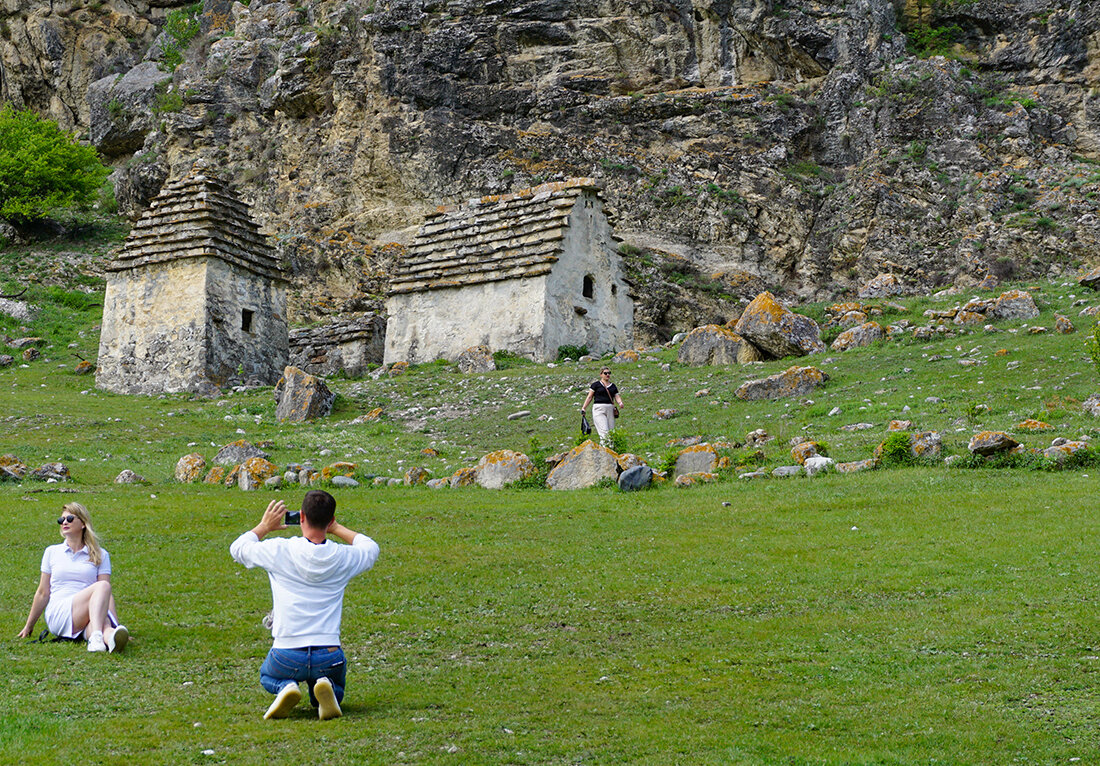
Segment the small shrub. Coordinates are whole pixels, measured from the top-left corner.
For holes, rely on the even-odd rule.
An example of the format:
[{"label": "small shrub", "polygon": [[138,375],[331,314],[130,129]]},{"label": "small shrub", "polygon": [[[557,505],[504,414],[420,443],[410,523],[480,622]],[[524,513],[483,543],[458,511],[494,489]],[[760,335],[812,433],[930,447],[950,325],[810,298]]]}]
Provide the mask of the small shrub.
[{"label": "small shrub", "polygon": [[1096,368],[1098,375],[1100,375],[1100,322],[1098,322],[1084,338],[1084,346],[1086,352]]},{"label": "small shrub", "polygon": [[492,353],[497,370],[504,370],[522,366],[532,364],[531,360],[506,350],[499,350]]},{"label": "small shrub", "polygon": [[586,345],[574,346],[576,345],[562,345],[558,347],[557,360],[561,361],[566,358],[578,359],[582,356],[588,355],[589,351]]},{"label": "small shrub", "polygon": [[905,432],[895,432],[888,435],[882,443],[880,461],[883,467],[893,467],[914,465],[917,459],[912,455],[910,435]]}]

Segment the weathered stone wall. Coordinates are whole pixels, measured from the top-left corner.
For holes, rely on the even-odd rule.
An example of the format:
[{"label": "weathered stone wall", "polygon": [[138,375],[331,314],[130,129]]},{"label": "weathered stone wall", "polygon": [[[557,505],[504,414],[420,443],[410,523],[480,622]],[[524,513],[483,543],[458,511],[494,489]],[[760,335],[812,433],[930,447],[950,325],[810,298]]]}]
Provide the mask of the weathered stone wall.
[{"label": "weathered stone wall", "polygon": [[342,371],[350,377],[360,377],[366,373],[369,365],[382,363],[384,358],[386,325],[385,320],[375,315],[363,317],[337,319],[320,327],[295,329],[289,332],[290,354],[290,364],[313,375],[328,376]]},{"label": "weathered stone wall", "polygon": [[[555,358],[560,345],[587,346],[590,353],[596,354],[633,347],[633,303],[630,287],[625,279],[622,260],[615,249],[616,243],[599,195],[587,191],[574,204],[562,244],[562,253],[547,279],[546,317],[543,340],[544,358]],[[592,279],[592,298],[584,297],[585,276]]]},{"label": "weathered stone wall", "polygon": [[494,350],[506,350],[523,355],[534,354],[540,361],[549,355],[543,345],[546,277],[531,277],[526,279],[489,282],[456,289],[444,289],[394,295],[387,300],[388,317],[385,350],[385,364],[401,361],[421,363],[443,358],[452,360],[470,346],[485,345]]},{"label": "weathered stone wall", "polygon": [[[186,391],[213,393],[216,388],[237,382],[255,381],[271,385],[278,381],[288,358],[285,291],[282,286],[214,258],[195,258],[156,264],[108,273],[96,382],[98,388],[124,394],[149,394]],[[251,312],[246,323],[244,311]]]}]

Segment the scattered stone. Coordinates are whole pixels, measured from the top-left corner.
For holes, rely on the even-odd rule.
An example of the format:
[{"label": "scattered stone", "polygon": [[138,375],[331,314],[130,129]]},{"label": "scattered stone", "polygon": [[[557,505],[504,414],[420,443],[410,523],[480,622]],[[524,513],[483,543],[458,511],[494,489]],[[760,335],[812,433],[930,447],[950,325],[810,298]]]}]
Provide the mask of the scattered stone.
[{"label": "scattered stone", "polygon": [[835,461],[831,458],[821,455],[817,455],[806,459],[803,464],[806,474],[810,477],[826,472],[835,465]]},{"label": "scattered stone", "polygon": [[638,465],[625,470],[621,473],[618,480],[618,486],[621,491],[636,491],[644,489],[651,485],[653,477],[653,471],[648,465]]},{"label": "scattered stone", "polygon": [[95,371],[95,365],[87,360],[81,360],[75,367],[73,371],[75,375],[86,375]]},{"label": "scattered stone", "polygon": [[130,469],[124,469],[114,478],[114,483],[119,484],[124,484],[145,483],[146,481],[144,477],[135,473],[135,472]]},{"label": "scattered stone", "polygon": [[1039,431],[1050,430],[1052,426],[1044,422],[1030,418],[1021,422],[1016,425],[1017,430],[1033,431]]},{"label": "scattered stone", "polygon": [[716,474],[705,472],[696,472],[678,475],[675,479],[673,484],[678,487],[688,487],[703,483],[714,483],[717,479]]},{"label": "scattered stone", "polygon": [[656,420],[668,420],[674,418],[679,413],[674,409],[661,409],[656,412],[654,416]]},{"label": "scattered stone", "polygon": [[755,471],[743,473],[738,475],[738,478],[744,480],[749,480],[759,478],[764,478],[768,475],[766,471],[762,470]]},{"label": "scattered stone", "polygon": [[203,479],[203,483],[208,484],[219,484],[224,481],[226,474],[226,466],[216,465],[211,468]]},{"label": "scattered stone", "polygon": [[876,426],[871,423],[862,422],[860,423],[850,424],[841,426],[839,430],[847,432],[866,430],[872,429]]},{"label": "scattered stone", "polygon": [[449,479],[449,487],[454,488],[469,486],[477,483],[477,467],[468,467],[459,468]]},{"label": "scattered stone", "polygon": [[578,489],[591,486],[605,479],[618,480],[619,468],[615,453],[588,440],[568,452],[561,462],[550,473],[545,484],[552,489]]},{"label": "scattered stone", "polygon": [[1019,320],[1030,319],[1038,316],[1040,312],[1030,294],[1021,290],[1011,290],[1000,295],[994,302],[989,312],[993,318],[1001,320]]},{"label": "scattered stone", "polygon": [[434,489],[450,488],[452,477],[439,477],[427,481],[425,485],[429,488]]},{"label": "scattered stone", "polygon": [[70,471],[63,463],[57,462],[48,462],[30,472],[26,477],[42,481],[54,482],[67,481],[71,479]]},{"label": "scattered stone", "polygon": [[14,357],[8,354],[0,355],[0,367],[8,367],[14,363]]},{"label": "scattered stone", "polygon": [[431,477],[430,472],[426,469],[422,467],[412,467],[407,470],[403,477],[403,483],[407,486],[415,486],[426,483]]},{"label": "scattered stone", "polygon": [[262,457],[253,457],[244,461],[239,468],[237,479],[238,485],[242,491],[250,491],[260,488],[266,480],[279,474],[279,469],[275,464]]},{"label": "scattered stone", "polygon": [[354,488],[359,486],[359,482],[350,477],[340,475],[333,477],[331,483],[333,487],[342,488]]},{"label": "scattered stone", "polygon": [[456,358],[455,363],[462,374],[471,374],[484,373],[496,370],[496,365],[491,350],[484,344],[467,348]]},{"label": "scattered stone", "polygon": [[1083,402],[1083,408],[1085,412],[1095,417],[1100,417],[1100,394],[1093,394]]},{"label": "scattered stone", "polygon": [[22,475],[16,473],[12,470],[4,466],[0,466],[0,482],[5,481],[21,481]]},{"label": "scattered stone", "polygon": [[1061,443],[1055,444],[1043,451],[1044,456],[1056,462],[1059,466],[1063,466],[1069,457],[1084,449],[1086,449],[1090,446],[1084,441],[1073,441],[1061,440]]},{"label": "scattered stone", "polygon": [[929,431],[911,434],[910,446],[911,454],[917,458],[931,458],[940,456],[942,446],[942,437],[941,432]]},{"label": "scattered stone", "polygon": [[804,441],[794,446],[791,452],[791,458],[800,465],[806,465],[807,461],[812,458],[824,455],[824,452],[818,442],[812,441]]},{"label": "scattered stone", "polygon": [[912,429],[913,425],[912,421],[908,420],[891,420],[887,427],[887,432],[902,431],[908,431]]},{"label": "scattered stone", "polygon": [[476,482],[482,487],[490,489],[500,489],[509,484],[530,477],[538,471],[529,457],[521,453],[509,450],[498,450],[485,455],[476,466]]},{"label": "scattered stone", "polygon": [[351,421],[354,424],[363,424],[378,421],[383,413],[383,407],[377,407]]},{"label": "scattered stone", "polygon": [[277,489],[282,486],[285,477],[276,475],[268,478],[263,482],[264,489]]},{"label": "scattered stone", "polygon": [[684,447],[697,445],[703,442],[703,436],[689,436],[687,437],[680,437],[671,439],[666,442],[666,446],[671,447],[677,446],[680,447]]},{"label": "scattered stone", "polygon": [[330,481],[337,476],[352,477],[359,467],[356,463],[342,461],[338,461],[322,468],[320,475],[322,481]]},{"label": "scattered stone", "polygon": [[284,483],[289,484],[297,484],[299,480],[299,471],[290,469],[289,469],[284,472],[282,476]]},{"label": "scattered stone", "polygon": [[764,429],[756,429],[746,434],[745,440],[746,446],[753,447],[763,446],[773,439]]},{"label": "scattered stone", "polygon": [[829,379],[827,374],[814,367],[804,367],[792,366],[785,371],[765,378],[746,382],[737,389],[735,395],[740,399],[750,401],[766,399],[772,400],[787,397],[802,396],[822,385]]},{"label": "scattered stone", "polygon": [[695,328],[688,334],[678,350],[677,362],[689,366],[722,365],[731,365],[737,362],[743,339],[727,327],[712,324]]},{"label": "scattered stone", "polygon": [[986,456],[1011,451],[1020,444],[1006,433],[997,431],[985,431],[974,435],[969,442],[968,448],[971,453]]},{"label": "scattered stone", "polygon": [[[637,466],[646,465],[644,461],[637,455],[630,453],[625,453],[615,456],[621,473]],[[554,462],[556,466],[564,457],[566,453],[562,453],[561,458]]]},{"label": "scattered stone", "polygon": [[254,457],[269,459],[269,454],[246,440],[242,439],[223,446],[215,456],[213,462],[218,465],[236,465]]},{"label": "scattered stone", "polygon": [[182,483],[190,483],[199,479],[202,475],[206,468],[206,462],[202,455],[197,452],[181,457],[177,463],[175,469],[175,480]]},{"label": "scattered stone", "polygon": [[[19,301],[5,298],[0,298],[0,314],[4,314],[21,322],[29,322],[33,320],[33,312],[30,305],[23,301]],[[0,223],[0,239],[9,239],[2,230],[10,227],[5,223]]]},{"label": "scattered stone", "polygon": [[867,460],[838,463],[834,466],[836,473],[847,474],[875,469],[876,461],[873,459],[865,459]]},{"label": "scattered stone", "polygon": [[528,410],[523,410],[511,414],[507,416],[507,420],[512,421],[524,418],[530,416],[531,412]]},{"label": "scattered stone", "polygon": [[46,339],[35,336],[33,337],[26,337],[20,338],[10,341],[7,345],[13,348],[20,349],[24,349],[28,347],[44,346],[46,343]]},{"label": "scattered stone", "polygon": [[302,422],[329,415],[335,400],[335,394],[328,389],[324,380],[289,365],[276,385],[274,393],[277,404],[275,416],[278,422]]},{"label": "scattered stone", "polygon": [[395,377],[403,374],[409,369],[409,363],[406,361],[398,361],[391,365],[386,374],[390,377]]},{"label": "scattered stone", "polygon": [[1076,332],[1076,329],[1072,322],[1066,317],[1062,315],[1056,315],[1054,328],[1057,333],[1064,334],[1071,334]]},{"label": "scattered stone", "polygon": [[973,326],[984,325],[986,321],[986,315],[972,311],[963,310],[956,314],[952,321],[953,324],[963,326]]},{"label": "scattered stone", "polygon": [[614,355],[611,361],[616,364],[635,363],[640,360],[640,356],[635,350],[623,350]]},{"label": "scattered stone", "polygon": [[783,306],[767,291],[757,296],[744,310],[734,329],[735,333],[760,350],[777,358],[794,355],[798,356],[825,351],[825,346],[820,337],[820,328],[813,319],[790,311]]},{"label": "scattered stone", "polygon": [[1100,266],[1097,266],[1078,279],[1080,285],[1096,290],[1100,290]]},{"label": "scattered stone", "polygon": [[1028,334],[1033,335],[1046,334],[1048,330],[1046,327],[1038,326],[1034,326],[1027,329]]},{"label": "scattered stone", "polygon": [[0,455],[0,468],[4,469],[17,479],[21,480],[26,475],[28,468],[19,458],[12,454]]},{"label": "scattered stone", "polygon": [[37,347],[30,347],[22,350],[22,358],[24,362],[31,362],[36,360],[42,355]]},{"label": "scattered stone", "polygon": [[884,338],[883,328],[876,322],[866,322],[841,333],[831,345],[831,349],[835,351],[843,351],[854,348],[868,346]]},{"label": "scattered stone", "polygon": [[804,468],[800,464],[795,466],[781,466],[776,468],[771,472],[774,477],[782,478],[802,475],[804,472]]},{"label": "scattered stone", "polygon": [[427,447],[421,450],[421,454],[428,457],[439,457],[439,452],[435,449],[431,447]]}]

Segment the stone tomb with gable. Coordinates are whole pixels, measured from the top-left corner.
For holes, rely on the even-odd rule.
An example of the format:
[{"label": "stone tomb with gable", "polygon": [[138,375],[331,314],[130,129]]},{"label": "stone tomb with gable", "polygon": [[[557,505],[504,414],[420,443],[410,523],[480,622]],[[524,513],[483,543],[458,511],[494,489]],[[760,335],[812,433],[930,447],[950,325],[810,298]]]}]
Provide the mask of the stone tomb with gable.
[{"label": "stone tomb with gable", "polygon": [[225,183],[197,164],[184,178],[166,185],[128,236],[123,250],[109,266],[95,385],[101,389],[130,395],[188,391],[210,395],[228,385],[247,382],[271,385],[277,382],[288,360],[288,334],[286,318],[286,280],[271,246],[251,218],[247,207]]},{"label": "stone tomb with gable", "polygon": [[633,346],[633,298],[599,187],[590,179],[574,179],[499,196],[486,197],[456,208],[442,208],[426,220],[392,278],[387,303],[385,362],[423,363],[442,358],[453,361],[463,350],[480,344],[542,361],[555,359],[561,345],[586,346],[593,355]]}]

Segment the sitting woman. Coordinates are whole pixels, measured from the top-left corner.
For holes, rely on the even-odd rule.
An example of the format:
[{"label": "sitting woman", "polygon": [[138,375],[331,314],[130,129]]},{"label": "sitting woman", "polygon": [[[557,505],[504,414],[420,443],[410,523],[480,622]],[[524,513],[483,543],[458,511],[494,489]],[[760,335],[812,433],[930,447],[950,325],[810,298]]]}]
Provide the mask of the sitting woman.
[{"label": "sitting woman", "polygon": [[89,652],[119,651],[125,646],[129,638],[127,629],[119,624],[110,582],[111,565],[108,552],[100,546],[91,524],[87,508],[76,502],[66,504],[58,521],[65,542],[47,547],[42,558],[41,577],[25,626],[19,633],[20,637],[30,637],[38,619],[44,613],[47,629],[58,637],[75,639],[85,635]]}]

